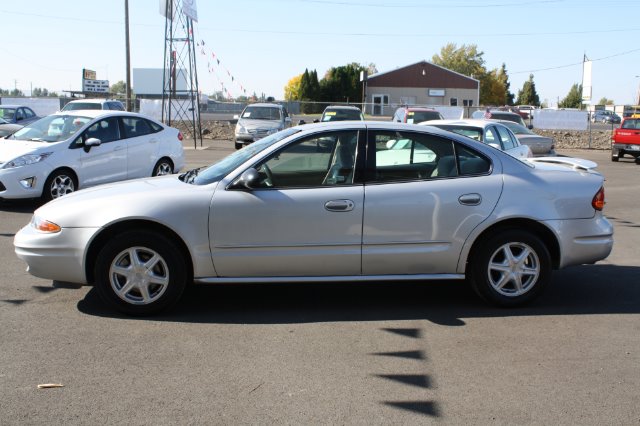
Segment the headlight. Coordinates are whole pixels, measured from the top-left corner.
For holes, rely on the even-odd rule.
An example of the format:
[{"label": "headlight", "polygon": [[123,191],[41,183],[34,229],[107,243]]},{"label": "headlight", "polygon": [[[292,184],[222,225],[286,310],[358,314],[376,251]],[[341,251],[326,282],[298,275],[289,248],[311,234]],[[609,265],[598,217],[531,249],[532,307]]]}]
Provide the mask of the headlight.
[{"label": "headlight", "polygon": [[32,218],[30,223],[32,227],[41,232],[46,233],[56,233],[61,231],[60,226],[52,222],[45,220],[34,215]]},{"label": "headlight", "polygon": [[239,134],[246,133],[247,133],[246,129],[242,126],[238,125],[236,128],[236,133],[241,133]]},{"label": "headlight", "polygon": [[6,162],[2,168],[5,169],[19,167],[23,166],[37,163],[42,161],[48,157],[53,153],[51,152],[44,152],[46,153],[34,154],[29,154],[21,156],[10,161]]}]

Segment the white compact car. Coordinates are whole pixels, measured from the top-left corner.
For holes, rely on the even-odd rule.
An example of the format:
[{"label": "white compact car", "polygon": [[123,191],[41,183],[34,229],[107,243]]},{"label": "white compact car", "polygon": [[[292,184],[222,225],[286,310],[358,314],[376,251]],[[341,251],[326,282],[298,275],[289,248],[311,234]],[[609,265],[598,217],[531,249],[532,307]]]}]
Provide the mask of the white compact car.
[{"label": "white compact car", "polygon": [[613,242],[613,226],[601,213],[604,206],[604,179],[591,162],[561,157],[521,160],[460,135],[426,126],[386,122],[340,121],[291,127],[255,142],[208,167],[171,176],[105,185],[62,197],[36,210],[30,223],[15,234],[15,253],[28,264],[31,275],[57,281],[94,284],[102,298],[112,307],[133,315],[153,314],[176,303],[189,283],[290,282],[467,279],[480,296],[497,305],[512,306],[532,301],[551,281],[551,270],[601,260],[609,255]]},{"label": "white compact car", "polygon": [[419,124],[424,125],[432,126],[455,133],[462,135],[504,151],[517,158],[528,158],[533,157],[530,147],[521,143],[511,130],[503,124],[491,120],[469,119],[464,120],[433,120]]},{"label": "white compact car", "polygon": [[174,173],[182,169],[185,163],[181,135],[179,131],[140,114],[119,111],[83,110],[82,111],[60,112],[43,118],[26,126],[5,139],[0,139],[0,199],[40,198],[47,201],[86,187],[116,181]]}]

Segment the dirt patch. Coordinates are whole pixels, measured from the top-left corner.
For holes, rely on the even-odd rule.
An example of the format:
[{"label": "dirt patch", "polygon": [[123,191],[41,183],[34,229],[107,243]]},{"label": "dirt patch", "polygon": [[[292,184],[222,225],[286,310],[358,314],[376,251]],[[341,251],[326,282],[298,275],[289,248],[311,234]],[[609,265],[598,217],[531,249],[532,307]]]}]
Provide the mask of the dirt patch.
[{"label": "dirt patch", "polygon": [[537,134],[544,136],[552,137],[555,141],[555,145],[556,149],[565,149],[588,148],[606,150],[611,149],[611,136],[612,132],[608,130],[592,130],[590,135],[589,131],[552,130],[546,130],[534,129],[533,131]]}]

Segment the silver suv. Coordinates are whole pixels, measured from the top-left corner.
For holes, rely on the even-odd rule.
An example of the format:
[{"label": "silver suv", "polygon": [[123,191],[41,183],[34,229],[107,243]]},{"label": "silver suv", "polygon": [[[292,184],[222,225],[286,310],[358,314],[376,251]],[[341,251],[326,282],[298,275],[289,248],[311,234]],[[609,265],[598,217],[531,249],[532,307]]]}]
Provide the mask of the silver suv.
[{"label": "silver suv", "polygon": [[60,111],[84,110],[113,110],[124,111],[125,109],[123,103],[117,100],[97,99],[79,99],[68,102]]},{"label": "silver suv", "polygon": [[246,106],[239,116],[233,118],[238,120],[235,129],[235,134],[234,141],[236,150],[242,148],[245,144],[249,144],[262,138],[291,126],[291,119],[285,107],[279,104],[267,103],[254,103]]}]

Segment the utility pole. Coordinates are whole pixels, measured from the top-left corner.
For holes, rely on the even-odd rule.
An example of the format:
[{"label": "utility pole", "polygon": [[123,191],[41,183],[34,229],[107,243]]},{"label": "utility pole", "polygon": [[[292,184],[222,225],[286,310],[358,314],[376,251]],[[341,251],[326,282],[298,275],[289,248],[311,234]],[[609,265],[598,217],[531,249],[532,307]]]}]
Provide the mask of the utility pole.
[{"label": "utility pole", "polygon": [[129,28],[129,13],[128,0],[125,0],[125,28],[126,50],[126,111],[132,111],[131,102],[131,89],[130,66],[130,51]]}]

